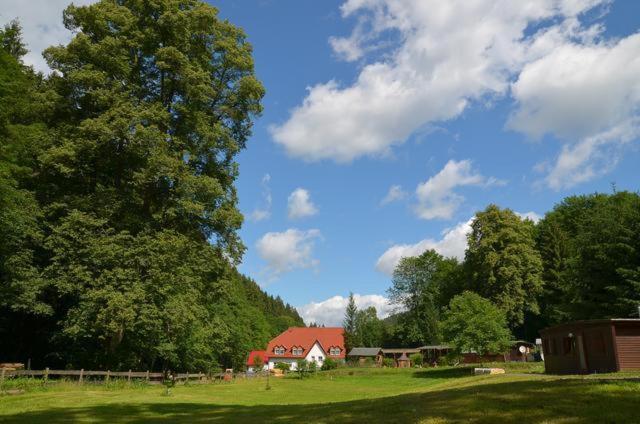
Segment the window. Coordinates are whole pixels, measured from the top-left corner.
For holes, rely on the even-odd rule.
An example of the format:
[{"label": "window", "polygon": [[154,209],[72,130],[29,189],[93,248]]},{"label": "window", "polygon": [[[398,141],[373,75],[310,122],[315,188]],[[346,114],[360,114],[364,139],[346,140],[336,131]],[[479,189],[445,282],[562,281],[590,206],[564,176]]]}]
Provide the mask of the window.
[{"label": "window", "polygon": [[337,356],[340,355],[341,349],[337,347],[334,347],[330,348],[329,354],[333,356]]},{"label": "window", "polygon": [[323,357],[321,356],[319,356],[318,359],[318,361],[322,362],[323,361]]},{"label": "window", "polygon": [[284,355],[285,353],[285,349],[282,347],[275,347],[274,350],[274,354],[277,355]]},{"label": "window", "polygon": [[294,347],[292,350],[292,354],[298,356],[299,356],[303,354],[303,349],[298,347]]}]

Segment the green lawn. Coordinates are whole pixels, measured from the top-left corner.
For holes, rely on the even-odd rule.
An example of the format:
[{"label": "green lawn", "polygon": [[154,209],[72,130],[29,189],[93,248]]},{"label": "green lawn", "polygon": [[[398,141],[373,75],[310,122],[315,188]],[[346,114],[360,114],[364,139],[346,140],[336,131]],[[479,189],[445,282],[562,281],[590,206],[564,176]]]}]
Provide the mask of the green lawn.
[{"label": "green lawn", "polygon": [[495,422],[622,423],[639,421],[640,382],[598,378],[563,378],[523,372],[537,370],[530,367],[508,367],[515,374],[473,377],[469,369],[447,368],[418,370],[412,369],[343,369],[302,380],[291,378],[271,379],[272,389],[267,391],[264,379],[238,380],[232,383],[182,386],[175,387],[171,396],[165,396],[163,386],[82,386],[72,383],[53,383],[44,389],[39,385],[28,388],[24,394],[0,396],[0,422],[44,423],[73,422],[113,423],[118,422],[251,422],[319,422],[334,423],[357,422],[373,423],[382,422]]}]

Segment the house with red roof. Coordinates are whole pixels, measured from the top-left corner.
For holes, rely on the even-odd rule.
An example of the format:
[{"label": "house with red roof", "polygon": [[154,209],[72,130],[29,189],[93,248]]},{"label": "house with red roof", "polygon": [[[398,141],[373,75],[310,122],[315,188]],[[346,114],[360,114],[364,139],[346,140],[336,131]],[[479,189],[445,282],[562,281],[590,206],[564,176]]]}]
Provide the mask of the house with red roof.
[{"label": "house with red roof", "polygon": [[250,351],[246,364],[248,371],[261,371],[255,369],[256,357],[260,357],[263,365],[261,370],[266,370],[268,366],[269,359],[266,351]]},{"label": "house with red roof", "polygon": [[283,362],[289,364],[291,369],[296,369],[298,361],[305,360],[309,362],[315,362],[319,368],[322,365],[327,357],[339,361],[344,361],[346,355],[344,343],[343,328],[335,327],[326,328],[322,327],[291,327],[270,341],[265,352],[268,358],[268,365],[269,369],[273,369],[277,363]]}]

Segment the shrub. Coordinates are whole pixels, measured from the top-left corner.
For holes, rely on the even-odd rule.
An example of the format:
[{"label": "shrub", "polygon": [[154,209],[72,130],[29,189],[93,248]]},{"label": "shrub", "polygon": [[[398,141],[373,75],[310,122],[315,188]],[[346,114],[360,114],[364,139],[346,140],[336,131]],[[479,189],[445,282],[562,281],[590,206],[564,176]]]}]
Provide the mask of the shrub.
[{"label": "shrub", "polygon": [[336,369],[338,366],[338,362],[331,358],[326,358],[321,368],[323,371]]},{"label": "shrub", "polygon": [[373,359],[369,357],[368,357],[364,359],[363,365],[366,367],[370,367],[374,366],[375,363]]},{"label": "shrub", "polygon": [[391,358],[383,358],[383,359],[382,363],[383,367],[395,367],[396,365],[395,361]]},{"label": "shrub", "polygon": [[286,372],[290,370],[290,364],[284,362],[280,362],[275,365],[275,368],[284,371],[282,372]]},{"label": "shrub", "polygon": [[423,358],[422,354],[418,353],[417,353],[410,355],[410,360],[412,365],[418,366],[422,366],[423,364]]},{"label": "shrub", "polygon": [[462,356],[456,352],[450,352],[443,356],[440,356],[437,360],[437,364],[443,366],[443,365],[450,366],[455,366],[462,362]]}]

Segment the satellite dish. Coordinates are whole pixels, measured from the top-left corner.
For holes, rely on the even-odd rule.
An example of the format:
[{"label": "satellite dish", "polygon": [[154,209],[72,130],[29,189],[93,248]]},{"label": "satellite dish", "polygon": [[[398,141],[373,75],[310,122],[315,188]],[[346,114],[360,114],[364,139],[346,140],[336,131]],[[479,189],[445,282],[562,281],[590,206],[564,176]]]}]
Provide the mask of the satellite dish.
[{"label": "satellite dish", "polygon": [[526,353],[526,347],[523,345],[521,345],[518,350],[519,350],[519,352],[523,354]]}]

